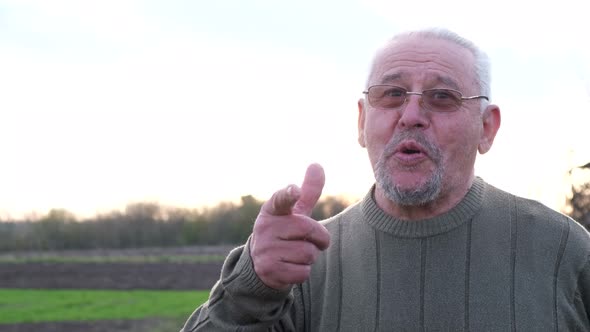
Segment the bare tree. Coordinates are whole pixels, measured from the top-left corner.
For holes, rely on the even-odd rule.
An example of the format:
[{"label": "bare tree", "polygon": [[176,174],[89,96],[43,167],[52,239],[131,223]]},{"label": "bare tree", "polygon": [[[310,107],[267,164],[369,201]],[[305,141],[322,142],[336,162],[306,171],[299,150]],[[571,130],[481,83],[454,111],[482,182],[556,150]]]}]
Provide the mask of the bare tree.
[{"label": "bare tree", "polygon": [[[572,184],[571,191],[572,189],[571,196],[568,203],[568,215],[590,230],[590,180],[586,182],[578,185]],[[577,168],[587,171],[590,170],[590,162],[586,164]]]}]

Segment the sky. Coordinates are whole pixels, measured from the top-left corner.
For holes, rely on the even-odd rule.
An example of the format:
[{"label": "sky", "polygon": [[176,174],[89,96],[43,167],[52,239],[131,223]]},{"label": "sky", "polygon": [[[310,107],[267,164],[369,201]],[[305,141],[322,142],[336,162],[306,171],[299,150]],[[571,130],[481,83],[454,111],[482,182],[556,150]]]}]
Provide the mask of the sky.
[{"label": "sky", "polygon": [[495,186],[560,209],[572,179],[569,169],[589,162],[588,125],[590,121],[590,44],[586,35],[590,28],[587,1],[564,0],[558,5],[535,1],[513,1],[421,0],[406,2],[379,0],[275,1],[263,0],[169,1],[0,0],[0,218],[43,215],[53,208],[63,208],[82,217],[124,208],[127,203],[156,202],[166,206],[197,208],[250,195],[264,200],[289,183],[300,183],[309,162],[322,163],[326,173],[325,195],[346,195],[354,199],[362,197],[374,182],[366,151],[357,144],[357,107],[374,51],[387,39],[404,30],[428,27],[446,27],[476,42],[492,60],[492,102],[500,106],[503,122],[491,152],[478,158],[475,173]]}]

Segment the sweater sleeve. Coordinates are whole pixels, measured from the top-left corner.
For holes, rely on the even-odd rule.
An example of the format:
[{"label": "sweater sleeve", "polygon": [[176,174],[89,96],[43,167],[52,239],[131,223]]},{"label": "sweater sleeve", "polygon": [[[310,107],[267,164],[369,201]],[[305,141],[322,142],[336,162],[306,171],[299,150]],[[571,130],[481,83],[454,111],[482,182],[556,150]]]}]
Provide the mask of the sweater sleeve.
[{"label": "sweater sleeve", "polygon": [[181,332],[213,331],[295,331],[295,316],[293,304],[294,298],[293,291],[279,291],[266,286],[255,273],[249,251],[249,241],[244,246],[234,249],[228,256],[224,262],[220,279],[212,289],[208,301],[196,309],[187,321]]}]

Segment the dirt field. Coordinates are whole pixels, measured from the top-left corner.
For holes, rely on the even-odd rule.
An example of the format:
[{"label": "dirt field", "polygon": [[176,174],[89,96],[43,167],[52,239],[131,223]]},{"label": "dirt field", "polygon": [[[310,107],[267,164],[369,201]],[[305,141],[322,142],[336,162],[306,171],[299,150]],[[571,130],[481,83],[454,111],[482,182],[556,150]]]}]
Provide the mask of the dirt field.
[{"label": "dirt field", "polygon": [[[51,262],[29,263],[0,263],[0,288],[51,288],[74,289],[188,289],[199,290],[210,289],[218,278],[221,270],[222,261],[202,263],[169,263],[165,262],[149,263],[57,263]],[[209,255],[226,256],[232,246],[218,247],[162,248],[116,250],[68,251],[56,253],[34,253],[2,254],[0,257],[10,255],[20,258],[41,257],[50,255],[64,257],[91,257],[95,256],[110,257],[140,257],[192,255]]]},{"label": "dirt field", "polygon": [[[218,278],[221,270],[222,261],[203,263],[38,263],[0,263],[0,288],[87,289],[148,289],[201,290],[210,289]],[[56,331],[75,332],[81,331],[94,332],[178,331],[183,322],[173,322],[154,319],[139,320],[41,323],[27,324],[0,324],[0,332],[28,332],[37,331],[52,332]],[[62,257],[71,256],[120,256],[189,255],[226,255],[233,246],[207,247],[112,250],[72,251],[58,253]],[[39,253],[0,254],[0,256],[13,255],[20,257],[39,257],[57,253]]]},{"label": "dirt field", "polygon": [[117,320],[107,321],[85,322],[56,322],[21,324],[0,324],[0,332],[91,332],[150,332],[179,331],[182,326],[183,322],[166,321],[154,319],[147,319],[145,320]]},{"label": "dirt field", "polygon": [[93,263],[0,263],[0,288],[91,289],[176,289],[199,290],[210,289],[219,277],[222,263]]}]

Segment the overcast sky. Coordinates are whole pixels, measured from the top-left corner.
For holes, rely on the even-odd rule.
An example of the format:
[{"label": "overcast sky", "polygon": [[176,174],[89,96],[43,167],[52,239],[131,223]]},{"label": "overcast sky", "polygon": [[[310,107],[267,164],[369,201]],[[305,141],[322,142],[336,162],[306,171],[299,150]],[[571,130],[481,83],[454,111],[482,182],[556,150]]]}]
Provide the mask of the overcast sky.
[{"label": "overcast sky", "polygon": [[284,185],[301,182],[307,163],[320,162],[326,170],[325,194],[345,194],[361,198],[374,182],[366,153],[356,142],[357,105],[374,49],[393,34],[413,28],[443,26],[470,38],[488,52],[492,61],[492,101],[502,109],[502,126],[491,152],[478,159],[475,172],[493,185],[543,202],[556,209],[563,202],[569,168],[590,161],[588,126],[590,119],[590,44],[586,33],[590,30],[588,1],[564,0],[552,5],[530,1],[377,1],[314,1],[228,0],[206,1],[0,1],[0,217],[18,217],[35,211],[41,215],[51,208],[64,208],[82,216],[118,209],[131,202],[156,201],[166,205],[197,207],[250,194],[264,200]]}]

